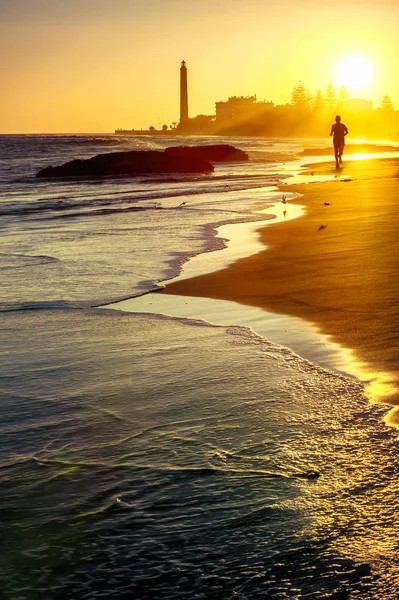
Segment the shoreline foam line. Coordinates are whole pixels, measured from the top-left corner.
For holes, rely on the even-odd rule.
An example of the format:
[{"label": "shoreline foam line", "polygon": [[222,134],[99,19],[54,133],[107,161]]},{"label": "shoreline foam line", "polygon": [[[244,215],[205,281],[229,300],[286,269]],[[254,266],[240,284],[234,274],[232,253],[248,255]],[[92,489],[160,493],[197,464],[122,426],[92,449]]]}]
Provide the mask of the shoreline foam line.
[{"label": "shoreline foam line", "polygon": [[[169,281],[157,300],[150,294],[143,302],[119,303],[111,308],[136,312],[149,312],[204,320],[216,324],[251,326],[254,331],[270,341],[290,348],[297,354],[324,367],[354,376],[367,385],[366,393],[371,401],[395,405],[398,401],[398,356],[393,369],[385,359],[386,349],[379,344],[378,331],[366,341],[373,346],[370,350],[365,343],[370,307],[367,303],[367,257],[363,257],[354,240],[364,240],[356,225],[362,210],[367,233],[371,239],[375,221],[381,217],[381,186],[389,191],[390,201],[385,201],[385,214],[391,215],[394,204],[393,191],[397,186],[397,158],[374,157],[370,160],[344,161],[344,169],[337,171],[328,163],[311,163],[301,177],[317,185],[282,184],[279,189],[295,196],[291,203],[284,205],[283,211],[302,203],[301,194],[305,193],[306,219],[296,219],[277,219],[255,224],[260,236],[260,250],[246,258],[237,258],[231,265],[203,274],[193,274],[189,266],[180,277]],[[358,299],[360,310],[351,297],[353,280],[359,278],[363,290]],[[386,422],[396,427],[399,423],[399,411],[392,409]],[[344,281],[349,288],[348,309],[345,304],[347,290],[340,291]],[[360,322],[361,336],[352,331],[357,318]],[[223,303],[223,311],[219,302],[233,302],[234,308]],[[238,234],[232,245],[241,243]],[[175,300],[162,300],[170,294]],[[332,281],[325,276],[326,266]],[[334,319],[343,324],[334,327]],[[379,307],[378,301],[373,308],[376,313]],[[342,261],[343,269],[335,271]],[[371,255],[375,247],[366,251]],[[394,229],[395,239],[399,233]],[[295,264],[301,268],[295,271]]]},{"label": "shoreline foam line", "polygon": [[[225,247],[214,251],[200,253],[190,258],[183,266],[181,273],[172,279],[163,282],[165,287],[172,283],[215,272],[227,268],[240,259],[255,255],[265,249],[265,245],[260,236],[261,229],[269,224],[279,223],[297,218],[303,214],[304,207],[298,204],[292,205],[282,203],[281,199],[285,193],[275,192],[279,200],[272,205],[260,210],[254,211],[252,215],[263,215],[267,217],[259,220],[224,224],[216,227],[216,236],[225,241]],[[298,198],[301,194],[285,192],[286,202]]]},{"label": "shoreline foam line", "polygon": [[[344,370],[369,383],[366,393],[371,401],[399,406],[399,310],[397,302],[399,284],[396,275],[399,269],[399,259],[396,250],[399,233],[399,224],[396,218],[398,186],[399,161],[397,157],[388,159],[382,158],[344,162],[343,169],[335,170],[330,163],[308,165],[314,174],[326,175],[337,174],[337,181],[310,185],[289,185],[286,190],[304,195],[291,201],[306,205],[306,216],[283,223],[270,222],[274,227],[263,226],[260,233],[266,249],[256,255],[238,261],[229,268],[184,282],[170,283],[164,293],[228,300],[305,320],[340,347],[351,349],[355,362],[349,361]],[[399,409],[392,409],[386,421],[391,425],[399,426]],[[288,345],[301,355],[293,345]]]},{"label": "shoreline foam line", "polygon": [[[169,281],[161,296],[173,295],[175,301],[155,300],[153,295],[146,298],[147,303],[120,304],[114,308],[136,312],[150,312],[190,318],[201,317],[210,323],[247,325],[270,341],[289,347],[297,354],[324,367],[354,376],[366,384],[366,394],[371,401],[395,406],[399,402],[398,375],[399,356],[387,348],[389,338],[386,323],[377,317],[382,305],[395,323],[395,284],[388,278],[389,270],[371,268],[375,255],[382,255],[384,264],[394,257],[392,245],[399,235],[392,215],[396,208],[398,158],[377,157],[370,160],[344,161],[344,169],[336,171],[329,163],[311,163],[301,176],[307,178],[307,185],[282,185],[279,190],[297,194],[288,207],[304,203],[306,207],[306,218],[287,220],[284,224],[276,219],[262,223],[258,229],[263,247],[261,251],[216,272]],[[374,223],[379,222],[390,232],[379,247],[372,239],[379,233]],[[385,419],[389,425],[399,427],[399,409],[392,408]],[[309,184],[315,176],[334,178],[336,182]],[[235,308],[224,307],[222,312],[216,303],[221,300],[234,302]],[[379,286],[388,291],[390,303],[376,290]],[[373,329],[370,324],[373,312],[376,316]],[[370,284],[376,297],[370,299]],[[197,300],[204,297],[213,301]],[[191,313],[185,308],[190,305]],[[304,198],[297,199],[304,192]]]},{"label": "shoreline foam line", "polygon": [[[227,240],[225,248],[211,252],[205,252],[189,259],[178,276],[165,282],[165,294],[157,290],[135,297],[103,305],[102,308],[142,314],[160,314],[174,318],[185,318],[189,320],[202,320],[211,324],[226,326],[236,325],[250,328],[257,334],[271,342],[290,349],[296,354],[329,370],[338,371],[367,383],[370,379],[363,372],[350,351],[333,342],[309,322],[295,317],[275,313],[259,308],[247,306],[231,301],[201,297],[182,296],[168,293],[166,288],[173,283],[188,280],[194,277],[219,271],[228,268],[237,261],[248,256],[252,256],[267,249],[259,234],[264,227],[298,218],[304,214],[304,207],[299,204],[290,204],[289,200],[298,199],[300,194],[292,194],[280,187],[281,192],[276,192],[280,200],[270,207],[257,212],[274,216],[262,221],[227,224],[217,228],[217,235]],[[282,192],[290,196],[286,205],[281,202]]]}]

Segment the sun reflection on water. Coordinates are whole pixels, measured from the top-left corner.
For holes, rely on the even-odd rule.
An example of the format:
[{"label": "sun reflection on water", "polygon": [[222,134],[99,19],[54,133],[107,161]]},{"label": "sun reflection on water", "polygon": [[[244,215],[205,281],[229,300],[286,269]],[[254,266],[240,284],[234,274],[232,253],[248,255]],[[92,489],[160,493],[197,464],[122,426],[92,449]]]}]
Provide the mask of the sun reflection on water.
[{"label": "sun reflection on water", "polygon": [[365,383],[365,395],[371,404],[384,404],[394,406],[385,416],[384,421],[387,425],[399,429],[399,399],[399,388],[397,378],[391,373],[370,371],[369,366],[364,363],[359,362],[354,358],[355,353],[351,350],[343,350],[348,359],[346,370]]},{"label": "sun reflection on water", "polygon": [[[399,429],[399,384],[397,374],[390,372],[386,372],[373,370],[370,364],[359,360],[355,350],[343,346],[332,340],[331,336],[324,334],[324,337],[331,349],[330,359],[333,369],[343,372],[361,381],[364,385],[364,393],[371,405],[387,405],[387,413],[384,418],[386,425]],[[317,336],[323,335],[319,327],[313,326],[314,331]],[[393,408],[388,410],[389,405]]]}]

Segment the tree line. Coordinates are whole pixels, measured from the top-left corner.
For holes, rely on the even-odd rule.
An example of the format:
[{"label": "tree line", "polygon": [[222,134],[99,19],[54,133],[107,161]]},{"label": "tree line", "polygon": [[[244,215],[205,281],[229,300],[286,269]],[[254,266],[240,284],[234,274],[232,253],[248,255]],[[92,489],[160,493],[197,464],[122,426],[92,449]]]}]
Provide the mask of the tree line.
[{"label": "tree line", "polygon": [[[303,108],[314,111],[325,112],[332,113],[347,100],[349,99],[349,95],[345,86],[341,86],[337,93],[332,84],[328,84],[324,92],[319,88],[315,95],[303,85],[302,81],[300,81],[293,87],[291,97],[291,104],[299,108]],[[379,108],[383,110],[394,110],[393,103],[389,95],[383,95]]]}]

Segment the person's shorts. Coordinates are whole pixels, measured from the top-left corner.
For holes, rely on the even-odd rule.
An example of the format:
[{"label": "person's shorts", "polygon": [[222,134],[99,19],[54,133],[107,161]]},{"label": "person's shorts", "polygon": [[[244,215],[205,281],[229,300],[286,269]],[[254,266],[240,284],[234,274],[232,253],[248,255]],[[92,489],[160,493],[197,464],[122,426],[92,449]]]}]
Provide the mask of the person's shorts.
[{"label": "person's shorts", "polygon": [[335,151],[337,151],[342,154],[344,147],[345,143],[345,139],[334,139],[333,142]]}]

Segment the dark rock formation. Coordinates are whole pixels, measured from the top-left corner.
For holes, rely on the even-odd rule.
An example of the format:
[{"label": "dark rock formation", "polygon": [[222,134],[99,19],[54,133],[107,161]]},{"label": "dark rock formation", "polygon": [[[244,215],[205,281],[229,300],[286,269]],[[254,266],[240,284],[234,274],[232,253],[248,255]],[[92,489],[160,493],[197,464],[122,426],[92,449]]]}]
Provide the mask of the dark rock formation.
[{"label": "dark rock formation", "polygon": [[170,156],[181,157],[201,158],[213,162],[229,162],[248,161],[248,154],[243,151],[238,149],[233,146],[226,144],[221,144],[219,145],[189,146],[182,146],[170,147],[165,150],[165,154]]},{"label": "dark rock formation", "polygon": [[87,177],[129,175],[133,175],[149,173],[206,173],[211,172],[215,169],[208,161],[200,156],[177,156],[158,151],[125,151],[98,155],[86,160],[80,159],[74,160],[59,166],[44,168],[37,173],[35,177]]}]

